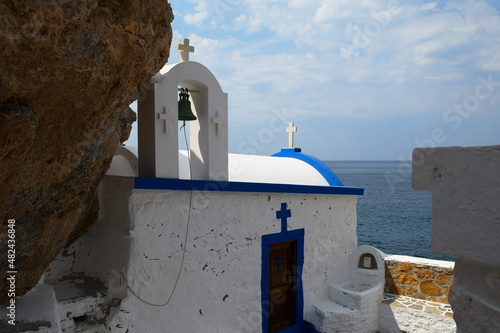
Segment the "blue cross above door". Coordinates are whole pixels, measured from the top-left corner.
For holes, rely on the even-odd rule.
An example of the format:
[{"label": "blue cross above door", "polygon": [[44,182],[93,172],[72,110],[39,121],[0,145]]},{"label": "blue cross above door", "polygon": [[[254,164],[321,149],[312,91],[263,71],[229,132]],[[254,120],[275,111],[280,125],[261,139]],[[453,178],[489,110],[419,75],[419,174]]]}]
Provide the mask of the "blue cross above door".
[{"label": "blue cross above door", "polygon": [[276,212],[276,217],[277,219],[281,219],[281,232],[283,233],[287,232],[287,218],[291,217],[291,209],[287,209],[287,203],[281,203],[281,210]]}]

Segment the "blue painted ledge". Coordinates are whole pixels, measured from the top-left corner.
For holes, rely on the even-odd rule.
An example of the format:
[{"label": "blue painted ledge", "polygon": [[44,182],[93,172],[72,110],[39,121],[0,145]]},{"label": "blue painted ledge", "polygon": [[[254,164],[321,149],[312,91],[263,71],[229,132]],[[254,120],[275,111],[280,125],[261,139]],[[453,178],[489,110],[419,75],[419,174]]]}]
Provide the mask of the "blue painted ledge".
[{"label": "blue painted ledge", "polygon": [[311,155],[302,153],[300,148],[282,148],[280,152],[271,156],[281,157],[285,157],[298,159],[307,163],[313,167],[323,176],[330,186],[344,186],[340,180],[336,175],[327,165],[317,158]]},{"label": "blue painted ledge", "polygon": [[[193,190],[198,191],[244,192],[265,193],[293,193],[316,194],[341,195],[363,195],[364,188],[337,186],[320,186],[300,185],[282,184],[260,183],[237,182],[219,181],[193,180]],[[135,180],[135,189],[142,189],[171,190],[191,190],[191,181],[182,179],[150,178],[137,177]]]}]

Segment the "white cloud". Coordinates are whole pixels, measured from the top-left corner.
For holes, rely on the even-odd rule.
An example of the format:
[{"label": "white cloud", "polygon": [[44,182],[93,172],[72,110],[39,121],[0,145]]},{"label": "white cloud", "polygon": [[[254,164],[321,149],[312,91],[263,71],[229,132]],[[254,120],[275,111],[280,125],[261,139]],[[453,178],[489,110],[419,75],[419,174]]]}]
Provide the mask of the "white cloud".
[{"label": "white cloud", "polygon": [[436,9],[434,8],[438,5],[437,4],[436,2],[429,2],[431,3],[426,3],[422,5],[421,5],[420,9],[425,10],[431,10]]},{"label": "white cloud", "polygon": [[457,73],[450,73],[452,74],[447,74],[439,76],[425,76],[424,79],[433,80],[454,80],[459,79],[463,77],[463,74]]},{"label": "white cloud", "polygon": [[335,18],[335,15],[338,14],[339,8],[339,3],[329,2],[321,5],[317,10],[314,15],[313,20],[318,23],[322,23],[331,19]]},{"label": "white cloud", "polygon": [[[391,12],[387,0],[351,1],[316,0],[307,1],[277,1],[197,0],[195,10],[191,13],[178,18],[188,24],[183,31],[197,50],[190,58],[206,65],[219,80],[224,91],[229,93],[231,125],[251,126],[266,123],[273,109],[288,109],[291,114],[303,119],[338,119],[342,117],[380,119],[380,117],[405,116],[418,117],[423,114],[434,114],[437,120],[442,122],[442,113],[475,88],[477,77],[485,72],[500,71],[500,21],[497,13],[483,1],[459,1],[449,0],[446,6],[424,1],[406,2]],[[369,38],[364,45],[355,42],[363,33]],[[180,30],[174,32],[174,41],[180,38]],[[498,106],[499,101],[492,98],[488,102]],[[176,62],[179,56],[173,51],[173,58]],[[221,7],[223,1],[232,6]],[[353,52],[347,57],[348,48]]]},{"label": "white cloud", "polygon": [[495,53],[495,51],[491,52],[479,52],[479,55],[483,58],[480,62],[480,67],[484,70],[489,72],[492,71],[500,71],[500,48],[498,45],[496,48],[496,54],[492,54],[490,53]]},{"label": "white cloud", "polygon": [[183,17],[184,21],[189,24],[196,25],[198,26],[202,24],[204,20],[208,17],[209,13],[207,5],[207,3],[202,1],[198,5],[195,9],[197,11],[193,14],[188,14]]},{"label": "white cloud", "polygon": [[193,14],[189,14],[184,17],[184,20],[189,24],[198,25],[198,26],[202,24],[204,20],[207,16],[206,12],[200,12]]}]

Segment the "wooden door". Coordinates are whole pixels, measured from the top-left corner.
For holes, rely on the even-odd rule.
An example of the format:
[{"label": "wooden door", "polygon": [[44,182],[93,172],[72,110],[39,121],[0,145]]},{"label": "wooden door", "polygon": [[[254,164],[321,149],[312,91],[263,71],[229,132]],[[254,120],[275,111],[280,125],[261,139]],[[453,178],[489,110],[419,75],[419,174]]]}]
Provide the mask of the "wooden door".
[{"label": "wooden door", "polygon": [[289,241],[270,245],[269,272],[270,272],[269,281],[269,333],[276,332],[280,330],[294,325],[296,321],[296,264],[297,258],[296,254],[297,240]]}]

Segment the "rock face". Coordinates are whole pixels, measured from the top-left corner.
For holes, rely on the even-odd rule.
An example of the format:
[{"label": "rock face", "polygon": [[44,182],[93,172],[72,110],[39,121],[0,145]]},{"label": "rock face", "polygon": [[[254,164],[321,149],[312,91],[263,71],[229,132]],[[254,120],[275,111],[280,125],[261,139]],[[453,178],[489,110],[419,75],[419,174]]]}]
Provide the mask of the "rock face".
[{"label": "rock face", "polygon": [[[93,0],[73,1],[39,0],[35,1],[3,1],[0,5],[0,232],[0,279],[5,282],[7,270],[16,270],[16,296],[21,296],[35,286],[46,268],[60,250],[86,232],[98,217],[98,205],[97,186],[109,166],[117,145],[128,137],[130,126],[135,116],[128,107],[149,84],[149,79],[167,62],[172,35],[170,24],[174,17],[169,4],[163,0]],[[7,256],[8,224],[9,219],[15,220],[15,256],[14,269],[8,266]],[[7,283],[0,283],[0,304],[7,300]]]}]

